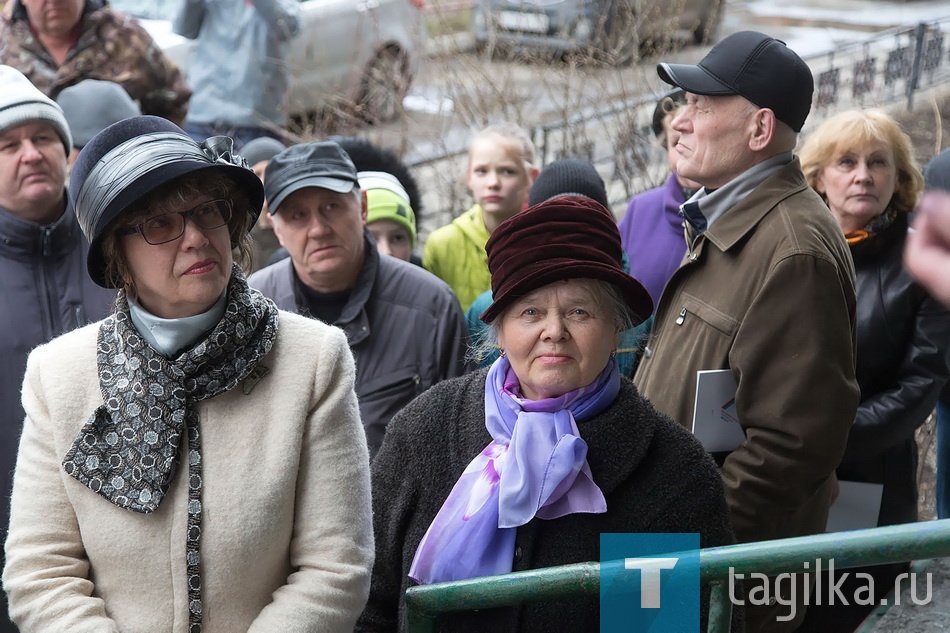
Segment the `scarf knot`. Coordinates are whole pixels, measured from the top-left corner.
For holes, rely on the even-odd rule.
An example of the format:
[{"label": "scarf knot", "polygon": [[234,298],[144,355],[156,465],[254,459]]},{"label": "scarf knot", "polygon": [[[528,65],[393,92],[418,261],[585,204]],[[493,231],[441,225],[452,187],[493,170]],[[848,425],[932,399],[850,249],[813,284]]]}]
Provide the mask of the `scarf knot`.
[{"label": "scarf knot", "polygon": [[869,239],[888,228],[893,224],[899,214],[895,209],[888,207],[884,212],[870,221],[864,228],[851,231],[845,233],[845,239],[849,245],[853,245]]},{"label": "scarf knot", "polygon": [[201,428],[196,403],[231,390],[249,375],[272,347],[277,336],[278,312],[274,303],[248,286],[241,270],[234,265],[227,291],[227,307],[220,321],[203,340],[174,359],[166,359],[145,342],[132,324],[127,297],[120,290],[115,313],[101,323],[97,341],[97,366],[104,403],[94,411],[62,461],[65,473],[117,506],[137,513],[152,513],[160,506],[175,476],[182,438],[187,432],[188,496],[185,552],[189,603],[189,633],[200,633],[202,626],[200,543],[202,517]]},{"label": "scarf knot", "polygon": [[604,410],[617,397],[620,387],[620,374],[614,361],[589,385],[555,398],[532,401],[520,397],[518,380],[507,358],[503,357],[493,363],[486,380],[485,397],[486,427],[493,440],[466,467],[418,546],[408,576],[422,584],[511,572],[516,529],[534,518],[553,519],[574,513],[602,513],[607,510],[604,495],[593,479],[587,460],[587,444],[580,436],[575,419],[588,419]]},{"label": "scarf knot", "polygon": [[203,340],[175,359],[166,359],[148,345],[132,324],[126,295],[120,290],[116,311],[100,324],[97,341],[97,366],[104,403],[95,410],[63,460],[64,471],[117,506],[137,512],[150,513],[157,509],[174,476],[181,438],[190,417],[197,417],[195,403],[230,390],[246,377],[273,345],[277,329],[277,310],[273,303],[248,287],[242,273],[235,266],[228,288],[227,308],[221,320]]}]

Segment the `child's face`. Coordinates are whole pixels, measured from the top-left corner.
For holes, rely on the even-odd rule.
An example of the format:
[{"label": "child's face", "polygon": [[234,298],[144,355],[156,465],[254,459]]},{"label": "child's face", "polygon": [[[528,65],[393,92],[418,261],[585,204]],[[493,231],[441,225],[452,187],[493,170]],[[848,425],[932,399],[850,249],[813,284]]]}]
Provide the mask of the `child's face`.
[{"label": "child's face", "polygon": [[[273,230],[273,223],[269,213],[267,202],[264,200],[261,213],[260,214],[257,223],[257,228],[262,229]],[[252,169],[261,181],[263,184],[265,170],[270,160],[262,160],[252,166]]]},{"label": "child's face", "polygon": [[504,219],[520,212],[527,200],[530,187],[530,179],[519,153],[513,145],[497,137],[475,139],[470,149],[470,162],[466,183],[476,203],[480,205],[485,213]]},{"label": "child's face", "polygon": [[407,229],[395,221],[388,219],[380,219],[366,225],[373,235],[380,253],[395,257],[409,262],[411,253],[411,238]]}]

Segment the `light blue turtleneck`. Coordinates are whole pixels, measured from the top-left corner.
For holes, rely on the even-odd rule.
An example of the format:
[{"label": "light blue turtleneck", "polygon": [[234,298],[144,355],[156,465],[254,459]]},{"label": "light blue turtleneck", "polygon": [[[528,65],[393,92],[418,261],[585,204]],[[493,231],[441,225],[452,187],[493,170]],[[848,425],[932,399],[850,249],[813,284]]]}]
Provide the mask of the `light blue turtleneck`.
[{"label": "light blue turtleneck", "polygon": [[223,315],[226,307],[226,290],[214,305],[205,312],[194,316],[169,319],[157,317],[146,310],[130,298],[128,301],[132,323],[150,346],[167,358],[172,358],[179,351],[193,344],[203,335],[215,327]]}]

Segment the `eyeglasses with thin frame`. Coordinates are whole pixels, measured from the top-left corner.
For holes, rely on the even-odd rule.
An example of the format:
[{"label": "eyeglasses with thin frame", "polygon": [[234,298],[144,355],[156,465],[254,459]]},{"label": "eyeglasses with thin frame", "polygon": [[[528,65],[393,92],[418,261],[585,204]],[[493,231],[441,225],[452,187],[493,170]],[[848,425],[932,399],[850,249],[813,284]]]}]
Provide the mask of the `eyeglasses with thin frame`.
[{"label": "eyeglasses with thin frame", "polygon": [[116,234],[120,236],[127,236],[138,232],[150,245],[158,245],[174,241],[183,235],[187,218],[191,218],[198,227],[205,230],[220,228],[228,223],[232,216],[233,208],[232,201],[225,199],[216,199],[201,203],[192,209],[185,211],[160,214],[148,218],[142,222],[133,226],[117,230]]}]

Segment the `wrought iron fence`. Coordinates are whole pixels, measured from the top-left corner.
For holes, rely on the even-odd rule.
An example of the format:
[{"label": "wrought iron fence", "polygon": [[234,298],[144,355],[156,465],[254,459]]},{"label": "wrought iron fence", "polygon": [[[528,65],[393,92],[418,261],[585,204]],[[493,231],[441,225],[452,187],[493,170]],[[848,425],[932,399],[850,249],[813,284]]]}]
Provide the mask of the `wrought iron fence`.
[{"label": "wrought iron fence", "polygon": [[[833,113],[852,107],[889,107],[902,104],[912,110],[915,97],[922,92],[950,84],[950,58],[947,35],[950,30],[950,15],[912,26],[900,27],[884,31],[865,39],[837,44],[825,52],[804,57],[814,73],[816,87],[812,111],[803,131],[804,135]],[[590,160],[604,176],[613,202],[620,204],[634,194],[658,184],[666,177],[665,153],[654,140],[648,124],[657,95],[648,94],[633,98],[592,105],[563,120],[532,127],[531,132],[543,164],[560,157],[569,156]],[[463,154],[467,149],[459,146],[408,161],[415,166],[428,165]]]},{"label": "wrought iron fence", "polygon": [[950,27],[950,16],[931,22],[923,22],[914,27],[898,28],[883,32],[865,41],[845,44],[825,53],[805,58],[813,70],[816,79],[815,112],[818,120],[829,110],[836,111],[844,107],[890,104],[905,101],[907,109],[912,109],[915,95],[922,90],[950,82],[950,58],[947,54],[946,35]]}]

